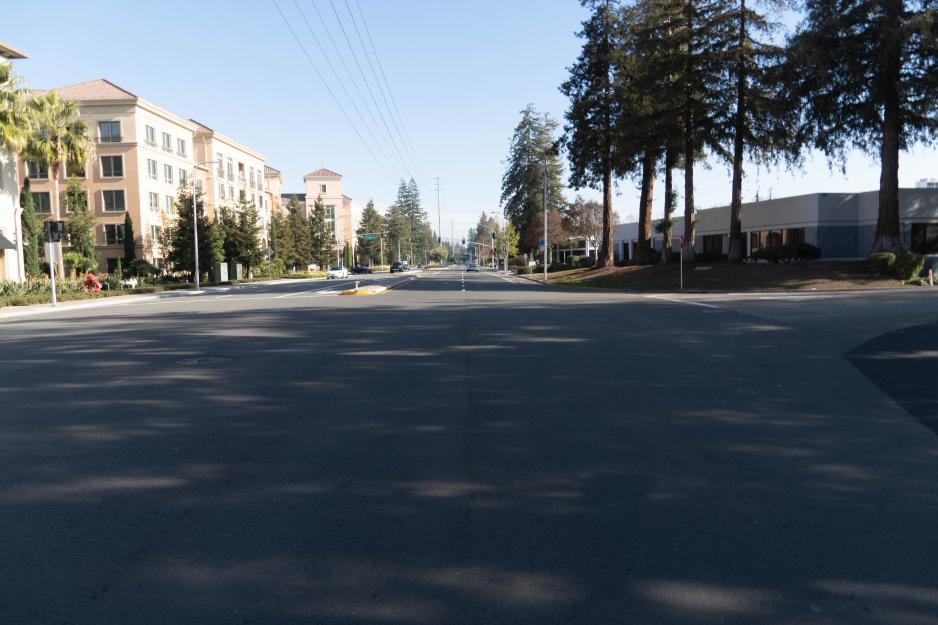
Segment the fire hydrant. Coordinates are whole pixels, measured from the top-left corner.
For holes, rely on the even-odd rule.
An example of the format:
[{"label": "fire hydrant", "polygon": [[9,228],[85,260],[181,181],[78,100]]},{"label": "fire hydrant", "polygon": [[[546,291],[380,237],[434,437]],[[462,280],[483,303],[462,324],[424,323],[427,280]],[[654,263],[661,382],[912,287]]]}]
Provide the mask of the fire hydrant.
[{"label": "fire hydrant", "polygon": [[101,284],[93,273],[88,273],[85,278],[83,292],[97,292],[101,291]]}]

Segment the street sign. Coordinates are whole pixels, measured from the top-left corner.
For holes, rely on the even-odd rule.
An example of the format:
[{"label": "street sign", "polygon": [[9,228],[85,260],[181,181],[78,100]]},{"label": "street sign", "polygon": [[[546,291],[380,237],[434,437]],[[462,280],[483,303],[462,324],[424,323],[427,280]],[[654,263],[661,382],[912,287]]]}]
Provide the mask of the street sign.
[{"label": "street sign", "polygon": [[366,241],[373,241],[377,239],[377,235],[375,234],[367,234],[363,235],[363,240]]},{"label": "street sign", "polygon": [[542,247],[543,247],[545,242],[544,239],[539,239],[538,241],[538,245]]}]

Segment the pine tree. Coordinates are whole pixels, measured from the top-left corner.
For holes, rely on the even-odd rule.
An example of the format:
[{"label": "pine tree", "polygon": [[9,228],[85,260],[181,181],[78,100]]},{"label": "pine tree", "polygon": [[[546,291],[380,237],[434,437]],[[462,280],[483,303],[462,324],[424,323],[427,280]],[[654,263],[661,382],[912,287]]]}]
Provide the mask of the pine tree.
[{"label": "pine tree", "polygon": [[[380,215],[375,208],[373,201],[369,201],[362,214],[360,225],[356,233],[358,238],[357,245],[357,253],[362,264],[374,265],[381,263],[381,243],[380,239],[382,235],[383,223]],[[378,235],[372,240],[365,240],[365,234]]]},{"label": "pine tree", "polygon": [[240,246],[235,262],[240,262],[245,268],[246,275],[251,275],[253,268],[257,267],[264,260],[265,252],[262,246],[260,218],[258,210],[253,202],[241,201],[237,217],[237,231],[239,236]]},{"label": "pine tree", "polygon": [[94,266],[97,261],[97,254],[95,246],[94,215],[89,209],[87,199],[87,192],[83,189],[80,181],[75,177],[71,177],[68,181],[65,196],[65,207],[68,218],[66,229],[69,245],[71,250],[87,260],[87,266]]},{"label": "pine tree", "polygon": [[570,99],[570,106],[565,115],[567,121],[563,143],[567,151],[571,168],[570,183],[575,189],[600,187],[603,197],[603,219],[602,234],[597,261],[598,266],[611,265],[614,259],[613,247],[612,198],[613,175],[618,166],[617,142],[615,132],[620,123],[621,107],[614,91],[613,76],[616,71],[618,39],[617,17],[612,0],[581,0],[582,4],[593,12],[578,35],[585,40],[577,63],[569,69],[570,77],[561,87],[561,91]]},{"label": "pine tree", "polygon": [[309,229],[307,220],[296,198],[292,198],[288,204],[287,227],[290,235],[289,256],[285,261],[288,265],[295,266],[305,271],[312,262],[312,253]]},{"label": "pine tree", "polygon": [[[177,270],[193,274],[194,265],[193,250],[193,204],[191,191],[180,188],[176,203],[176,218],[172,225],[162,230],[160,243],[164,253],[166,262],[173,265]],[[216,224],[205,215],[202,196],[197,196],[197,220],[199,248],[199,266],[200,274],[210,274],[213,263],[223,261],[224,255]]]},{"label": "pine tree", "polygon": [[851,147],[879,155],[881,167],[878,218],[872,252],[901,252],[904,248],[900,234],[898,184],[899,153],[919,142],[934,142],[938,136],[938,49],[935,32],[938,28],[938,11],[933,0],[806,0],[806,19],[790,45],[790,76],[801,101],[804,125],[810,145],[843,164]]},{"label": "pine tree", "polygon": [[123,230],[123,240],[124,254],[123,259],[128,268],[130,267],[130,263],[136,258],[135,236],[133,222],[129,212],[128,211],[125,215]]},{"label": "pine tree", "polygon": [[409,243],[407,236],[409,232],[409,226],[399,206],[396,202],[387,209],[384,220],[387,234],[387,240],[386,259],[389,261],[402,260]]},{"label": "pine tree", "polygon": [[543,237],[543,203],[546,166],[547,190],[547,210],[562,211],[565,205],[560,177],[562,170],[562,165],[556,150],[553,134],[558,124],[547,115],[541,116],[531,103],[521,113],[522,118],[515,130],[510,143],[506,169],[502,179],[500,202],[506,217],[511,220],[521,238],[521,248],[536,253],[538,249],[538,240]]},{"label": "pine tree", "polygon": [[37,279],[44,275],[41,269],[40,253],[43,229],[35,211],[34,201],[30,188],[30,182],[28,176],[24,181],[20,197],[20,202],[22,209],[21,221],[24,239],[23,244],[24,264],[27,277]]},{"label": "pine tree", "polygon": [[271,245],[273,257],[282,261],[285,265],[289,264],[292,265],[292,247],[293,237],[288,219],[279,211],[275,211],[272,215],[271,222]]},{"label": "pine tree", "polygon": [[316,199],[313,210],[310,214],[308,222],[308,229],[311,246],[311,252],[312,262],[318,265],[321,270],[325,270],[332,263],[336,256],[336,245],[333,227],[334,222],[328,222],[325,208],[321,196]]}]

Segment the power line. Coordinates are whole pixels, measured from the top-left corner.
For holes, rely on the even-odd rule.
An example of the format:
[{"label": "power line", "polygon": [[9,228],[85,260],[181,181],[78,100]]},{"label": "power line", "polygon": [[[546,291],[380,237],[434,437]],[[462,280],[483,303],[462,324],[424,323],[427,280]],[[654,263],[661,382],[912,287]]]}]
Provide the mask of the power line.
[{"label": "power line", "polygon": [[[379,122],[370,108],[364,95],[358,85],[351,70],[346,62],[344,57],[339,51],[337,43],[333,37],[330,29],[325,27],[325,32],[328,37],[334,51],[335,51],[353,86],[360,98],[369,116],[380,133],[380,128],[383,121]],[[325,19],[318,6],[315,0],[310,0],[310,3],[314,9],[319,19],[320,23],[325,24]],[[338,76],[337,72],[331,63],[327,54],[323,47],[320,44],[320,49],[335,74]],[[396,146],[393,142],[385,142],[387,146],[391,148],[391,153],[397,150]],[[389,157],[382,147],[382,153],[388,161],[394,160]],[[404,161],[403,163],[405,171],[410,169]],[[317,36],[313,35],[314,39],[318,40]],[[308,22],[306,28],[310,28]],[[381,139],[386,139],[383,135]],[[380,116],[380,110],[378,112]]]},{"label": "power line", "polygon": [[[388,95],[399,120],[406,141],[413,145],[406,128],[398,106],[389,85],[386,74],[384,70],[378,54],[364,14],[361,8],[359,0],[355,0],[356,5],[366,34],[379,69]],[[413,150],[418,164],[423,171],[423,166],[418,156],[416,156],[416,150]]]},{"label": "power line", "polygon": [[[396,117],[388,102],[374,66],[355,17],[348,0],[344,0],[345,5],[351,21],[356,33],[357,38],[375,81],[380,95],[391,120],[405,150],[418,171],[418,174],[423,178],[424,182],[428,182],[428,177],[424,169],[416,156],[415,150],[408,144],[408,139],[400,126]],[[364,26],[364,19],[362,15],[363,24]],[[379,105],[375,102],[376,107]]]},{"label": "power line", "polygon": [[[370,83],[366,77],[344,25],[335,5],[334,0],[329,0],[329,2],[352,57],[377,111],[388,137],[406,169],[411,169],[411,166],[407,164],[407,159],[401,151],[374,96]],[[415,167],[413,173],[418,173]]]},{"label": "power line", "polygon": [[365,140],[354,123],[349,116],[312,59],[308,51],[287,19],[276,0],[272,0],[274,5],[288,29],[299,46],[322,84],[331,97],[341,113],[365,148],[382,170],[389,178],[393,177]]}]

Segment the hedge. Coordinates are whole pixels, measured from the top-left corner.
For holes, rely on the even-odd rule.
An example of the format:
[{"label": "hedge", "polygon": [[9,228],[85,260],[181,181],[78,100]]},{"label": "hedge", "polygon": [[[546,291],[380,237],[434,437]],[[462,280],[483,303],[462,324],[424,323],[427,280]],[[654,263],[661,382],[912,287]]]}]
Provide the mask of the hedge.
[{"label": "hedge", "polygon": [[895,275],[897,258],[894,253],[886,252],[879,252],[871,255],[868,260],[870,272],[878,276]]}]

